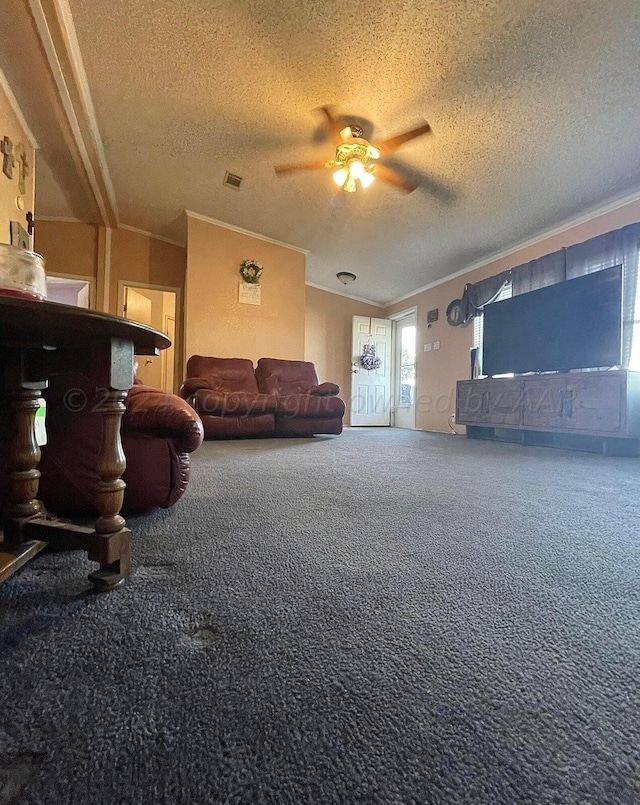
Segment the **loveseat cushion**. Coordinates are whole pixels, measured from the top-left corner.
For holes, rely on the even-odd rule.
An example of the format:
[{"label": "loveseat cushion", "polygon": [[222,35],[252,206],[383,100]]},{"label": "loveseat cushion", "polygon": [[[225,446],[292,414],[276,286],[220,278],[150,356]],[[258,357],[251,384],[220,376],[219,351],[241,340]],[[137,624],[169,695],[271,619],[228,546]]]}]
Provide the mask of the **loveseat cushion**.
[{"label": "loveseat cushion", "polygon": [[271,393],[279,395],[304,394],[308,393],[309,389],[318,385],[318,380],[314,365],[312,362],[267,358],[260,358],[256,367],[255,374],[260,392]]},{"label": "loveseat cushion", "polygon": [[278,417],[291,418],[299,417],[314,418],[343,417],[345,412],[345,404],[340,398],[333,396],[317,396],[305,394],[294,394],[290,395],[283,395],[277,398],[277,406],[276,413]]},{"label": "loveseat cushion", "polygon": [[218,416],[255,416],[265,414],[273,414],[276,410],[276,398],[272,395],[256,393],[236,392],[225,392],[202,389],[195,393],[194,397],[195,407],[198,413],[203,416],[209,415]]},{"label": "loveseat cushion", "polygon": [[209,389],[225,393],[232,392],[242,392],[255,393],[259,391],[254,372],[252,361],[247,359],[235,358],[223,358],[195,355],[189,358],[187,365],[187,377],[185,384],[192,378],[205,379]]}]

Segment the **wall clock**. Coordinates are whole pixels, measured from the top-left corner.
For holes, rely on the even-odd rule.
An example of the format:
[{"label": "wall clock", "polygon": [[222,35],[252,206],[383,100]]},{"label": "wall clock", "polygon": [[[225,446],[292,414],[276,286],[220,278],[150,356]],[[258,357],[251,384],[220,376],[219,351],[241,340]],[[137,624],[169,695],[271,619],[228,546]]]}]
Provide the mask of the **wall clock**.
[{"label": "wall clock", "polygon": [[446,318],[448,323],[452,326],[457,326],[461,325],[461,299],[455,299],[450,302],[446,310]]}]

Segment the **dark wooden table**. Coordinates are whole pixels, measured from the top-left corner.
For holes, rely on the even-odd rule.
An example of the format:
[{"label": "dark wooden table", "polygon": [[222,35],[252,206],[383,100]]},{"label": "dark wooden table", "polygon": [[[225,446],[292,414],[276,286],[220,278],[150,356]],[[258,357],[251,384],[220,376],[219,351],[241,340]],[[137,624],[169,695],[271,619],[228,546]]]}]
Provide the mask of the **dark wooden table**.
[{"label": "dark wooden table", "polygon": [[[0,545],[0,582],[6,578],[47,545],[86,551],[90,559],[99,563],[99,569],[89,575],[91,582],[100,590],[112,589],[123,582],[130,570],[130,531],[121,515],[125,484],[120,478],[126,466],[120,436],[120,424],[126,396],[133,383],[134,355],[156,355],[171,344],[165,335],[150,328],[115,316],[70,306],[0,295],[0,378],[5,405],[11,406],[14,425],[13,439],[9,455],[10,497],[3,519],[4,540]],[[102,438],[98,466],[99,480],[96,491],[97,508],[100,516],[92,529],[46,518],[37,499],[40,452],[35,435],[35,419],[41,393],[54,374],[78,371],[88,376],[101,401],[94,415],[102,417]]]}]

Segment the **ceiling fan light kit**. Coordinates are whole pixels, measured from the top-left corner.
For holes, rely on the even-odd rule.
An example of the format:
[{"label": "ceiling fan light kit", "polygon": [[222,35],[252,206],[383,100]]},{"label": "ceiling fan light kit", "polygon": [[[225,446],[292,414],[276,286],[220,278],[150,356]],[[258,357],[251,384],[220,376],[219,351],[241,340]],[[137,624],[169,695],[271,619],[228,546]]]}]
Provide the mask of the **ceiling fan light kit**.
[{"label": "ceiling fan light kit", "polygon": [[337,146],[335,158],[328,161],[325,166],[338,169],[333,173],[334,182],[346,192],[356,192],[358,180],[363,188],[369,187],[374,180],[375,165],[372,161],[380,158],[379,150],[357,135],[361,133],[360,129],[353,127],[347,127],[339,133],[344,142]]},{"label": "ceiling fan light kit", "polygon": [[346,272],[337,272],[336,277],[345,285],[350,284],[356,280],[356,275],[350,272]]},{"label": "ceiling fan light kit", "polygon": [[357,191],[359,181],[363,189],[370,187],[376,177],[402,192],[409,193],[416,189],[419,183],[414,178],[401,174],[398,165],[375,164],[381,158],[391,155],[403,144],[418,137],[431,132],[429,124],[425,121],[415,128],[384,140],[374,145],[363,138],[363,131],[359,126],[351,125],[341,128],[328,105],[320,108],[324,115],[328,124],[330,136],[336,148],[335,157],[327,161],[320,160],[303,164],[293,164],[276,166],[275,171],[278,176],[283,176],[300,171],[317,169],[325,167],[333,170],[333,180],[344,192],[353,193]]}]

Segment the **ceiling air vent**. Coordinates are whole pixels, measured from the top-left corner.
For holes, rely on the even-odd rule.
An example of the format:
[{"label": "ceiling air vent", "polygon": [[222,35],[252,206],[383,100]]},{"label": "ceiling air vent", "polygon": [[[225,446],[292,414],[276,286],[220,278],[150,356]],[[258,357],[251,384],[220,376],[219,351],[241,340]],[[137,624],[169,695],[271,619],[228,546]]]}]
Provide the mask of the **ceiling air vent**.
[{"label": "ceiling air vent", "polygon": [[227,171],[225,174],[223,184],[228,187],[238,190],[240,187],[242,181],[242,177],[231,173]]}]

